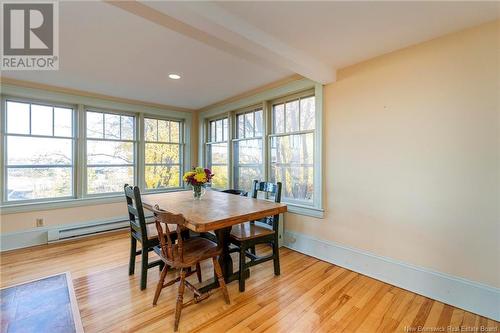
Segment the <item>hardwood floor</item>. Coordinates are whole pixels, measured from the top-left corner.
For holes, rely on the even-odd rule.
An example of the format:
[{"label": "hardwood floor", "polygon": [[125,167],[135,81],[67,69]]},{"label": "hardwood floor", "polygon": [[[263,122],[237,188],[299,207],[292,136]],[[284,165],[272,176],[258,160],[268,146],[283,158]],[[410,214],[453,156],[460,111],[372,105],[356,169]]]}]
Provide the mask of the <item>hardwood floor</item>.
[{"label": "hardwood floor", "polygon": [[[272,262],[253,267],[244,293],[239,293],[237,281],[227,285],[232,304],[226,305],[220,292],[207,300],[184,310],[180,322],[180,332],[410,332],[416,332],[419,326],[427,328],[444,328],[444,332],[452,330],[448,327],[460,330],[460,326],[467,327],[469,332],[480,332],[480,326],[499,332],[499,323],[381,282],[282,247],[281,252],[281,276],[274,277]],[[123,231],[64,243],[40,246],[0,254],[0,274],[2,287],[65,271],[71,272],[85,332],[172,332],[175,306],[176,287],[164,288],[156,307],[152,306],[153,295],[159,275],[157,269],[151,269],[148,278],[148,288],[144,291],[139,291],[140,273],[136,266],[136,276],[128,277],[129,235]],[[203,277],[206,281],[213,273],[211,264],[207,261],[203,269]]]}]

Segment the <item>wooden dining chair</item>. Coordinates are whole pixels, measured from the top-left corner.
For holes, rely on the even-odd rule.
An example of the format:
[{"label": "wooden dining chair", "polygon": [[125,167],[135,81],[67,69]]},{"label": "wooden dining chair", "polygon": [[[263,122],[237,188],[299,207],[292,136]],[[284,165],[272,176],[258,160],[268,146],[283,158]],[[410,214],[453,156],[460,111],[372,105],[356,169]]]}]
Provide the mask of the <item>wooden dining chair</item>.
[{"label": "wooden dining chair", "polygon": [[[279,230],[279,214],[271,216],[258,220],[257,222],[268,224],[270,228],[263,227],[255,224],[256,220],[234,226],[231,231],[230,238],[231,243],[237,246],[237,250],[239,253],[239,289],[242,293],[245,289],[245,278],[249,275],[244,273],[252,266],[257,265],[270,260],[274,260],[274,271],[275,275],[280,275],[279,248],[278,244]],[[276,203],[281,202],[281,198],[282,184],[279,182],[275,183],[265,182],[260,182],[254,179],[252,193],[252,198],[257,199],[258,193],[263,192],[266,197],[273,196]],[[267,244],[271,246],[272,254],[264,256],[257,256],[254,246],[258,244]],[[245,261],[247,257],[251,260],[249,262]]]},{"label": "wooden dining chair", "polygon": [[[222,291],[226,304],[230,303],[229,296],[217,257],[221,254],[222,250],[217,244],[205,238],[199,237],[194,237],[187,239],[183,239],[182,234],[185,229],[185,218],[180,214],[175,214],[162,210],[156,205],[154,211],[156,227],[159,235],[165,235],[159,237],[160,245],[155,247],[154,250],[165,264],[159,279],[153,301],[153,305],[156,305],[162,289],[179,282],[174,325],[174,331],[178,330],[179,321],[182,309],[190,305],[198,303],[209,297],[214,291],[219,289]],[[209,292],[202,293],[193,285],[189,282],[186,278],[196,272],[200,282],[201,278],[200,262],[207,259],[212,260],[216,276],[219,284],[219,288],[210,290]],[[166,283],[164,281],[168,271],[168,266],[178,270],[180,275],[176,278]],[[185,286],[194,293],[194,298],[184,304],[183,300]],[[172,237],[172,233],[176,233],[177,237],[177,242]],[[197,266],[195,271],[189,269],[193,266]],[[169,229],[175,225],[175,230]]]},{"label": "wooden dining chair", "polygon": [[[146,223],[146,220],[142,203],[140,191],[137,186],[133,187],[125,183],[124,188],[127,203],[130,225],[131,244],[129,266],[129,275],[133,275],[135,272],[135,263],[137,255],[141,255],[141,276],[140,289],[142,290],[146,289],[147,283],[147,273],[148,269],[159,265],[161,271],[164,264],[162,260],[156,260],[150,263],[148,255],[153,248],[159,244],[158,234],[155,223]],[[141,243],[141,249],[137,251],[137,242]]]}]

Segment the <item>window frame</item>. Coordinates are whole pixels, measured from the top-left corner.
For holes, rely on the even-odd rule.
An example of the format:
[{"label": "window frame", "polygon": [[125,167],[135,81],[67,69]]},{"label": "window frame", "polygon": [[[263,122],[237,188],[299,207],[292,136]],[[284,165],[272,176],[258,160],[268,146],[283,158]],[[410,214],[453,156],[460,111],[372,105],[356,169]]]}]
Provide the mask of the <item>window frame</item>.
[{"label": "window frame", "polygon": [[[86,152],[86,140],[85,113],[88,108],[98,112],[113,113],[135,116],[135,124],[134,128],[136,143],[134,152],[136,157],[134,180],[143,193],[151,191],[145,191],[144,172],[144,166],[141,160],[144,155],[143,141],[141,137],[143,130],[141,123],[144,117],[159,118],[165,117],[182,123],[182,168],[179,172],[182,174],[190,169],[192,153],[191,145],[186,144],[192,141],[191,133],[194,116],[191,110],[178,110],[145,103],[133,103],[100,97],[89,96],[82,94],[72,94],[44,88],[29,88],[12,84],[6,84],[2,83],[0,95],[0,164],[2,168],[0,175],[0,215],[35,211],[40,210],[65,208],[121,202],[123,198],[122,192],[85,195],[86,186],[85,182],[86,172],[85,164]],[[33,103],[73,109],[73,126],[73,162],[72,177],[73,195],[69,197],[64,197],[9,201],[5,200],[6,189],[5,182],[5,148],[6,142],[4,138],[6,134],[6,100],[24,103]],[[184,187],[172,189],[159,189],[154,193],[188,190],[187,186],[183,183]]]},{"label": "window frame", "polygon": [[[307,79],[303,78],[279,86],[261,91],[250,96],[231,101],[201,110],[199,117],[199,127],[200,131],[199,142],[199,160],[201,165],[207,164],[208,121],[228,116],[231,136],[236,138],[236,114],[251,108],[262,105],[263,109],[263,162],[264,166],[263,175],[263,180],[270,180],[270,169],[271,151],[270,147],[272,131],[272,104],[284,100],[293,99],[300,96],[314,95],[315,101],[315,119],[313,161],[314,167],[313,181],[314,191],[312,204],[287,200],[283,201],[288,204],[288,212],[319,218],[324,218],[323,200],[324,194],[324,186],[322,180],[324,179],[323,166],[323,85]],[[228,157],[230,162],[229,173],[229,188],[234,188],[234,182],[233,170],[234,166],[233,147],[232,143],[229,147]]]},{"label": "window frame", "polygon": [[[266,164],[268,179],[270,181],[272,165],[271,159],[272,149],[272,143],[273,138],[291,136],[296,135],[313,134],[313,142],[316,146],[316,129],[317,125],[316,114],[315,115],[315,128],[311,130],[300,130],[300,100],[311,97],[315,97],[315,93],[314,90],[308,90],[269,101],[270,108],[269,125],[270,132],[267,136],[269,149],[268,150],[268,163]],[[299,101],[299,130],[286,132],[286,103],[291,102],[296,100]],[[278,104],[284,104],[284,116],[283,121],[284,131],[279,133],[275,133],[274,122],[274,106]],[[282,193],[283,202],[304,207],[315,207],[314,203],[316,194],[314,190],[313,195],[313,199],[311,203],[308,203],[302,200],[291,199],[289,198],[286,199]],[[316,180],[316,174],[315,170],[317,150],[314,146],[313,151],[313,161],[312,165],[313,169],[313,188],[315,188],[317,183]]]},{"label": "window frame", "polygon": [[[226,147],[227,155],[226,164],[221,164],[219,163],[215,166],[221,166],[225,165],[228,179],[227,184],[227,188],[231,188],[232,184],[231,160],[232,156],[232,151],[230,143],[233,137],[232,130],[232,123],[230,114],[221,114],[217,116],[209,119],[205,123],[205,134],[206,132],[204,147],[204,163],[206,167],[212,170],[213,163],[211,161],[209,146],[211,145],[225,143]],[[212,122],[216,123],[220,120],[224,121],[226,119],[228,123],[227,138],[224,138],[224,128],[222,131],[223,141],[213,141],[211,136],[211,132],[210,123]],[[217,188],[210,185],[212,189],[219,190],[225,190],[223,189]],[[217,131],[215,128],[216,138],[217,136]]]},{"label": "window frame", "polygon": [[[262,149],[261,156],[262,164],[247,164],[243,166],[256,168],[260,166],[260,172],[265,179],[266,168],[264,143],[266,134],[265,131],[265,126],[266,120],[264,107],[262,103],[254,105],[232,112],[231,115],[234,125],[232,129],[233,135],[233,139],[231,140],[232,150],[232,164],[229,166],[232,170],[232,188],[237,188],[239,170],[237,171],[240,166],[237,160],[236,146],[237,146],[239,142],[253,140],[261,140]],[[254,135],[250,137],[246,137],[246,132],[243,138],[239,138],[239,129],[238,116],[244,115],[254,113],[254,119],[253,123],[254,131]],[[255,115],[258,111],[262,112],[262,132],[260,136],[256,136]]]},{"label": "window frame", "polygon": [[[77,178],[78,161],[77,158],[77,128],[76,124],[77,112],[77,106],[73,104],[55,102],[31,98],[24,98],[8,95],[2,95],[1,99],[0,120],[2,125],[0,129],[0,163],[2,170],[0,177],[1,190],[1,205],[17,205],[43,203],[49,201],[62,201],[75,199],[78,193]],[[8,171],[9,167],[7,164],[8,155],[7,136],[39,138],[50,138],[71,140],[72,158],[72,164],[69,166],[49,165],[27,165],[22,168],[40,168],[41,166],[54,167],[65,167],[71,169],[71,178],[70,182],[72,186],[71,195],[67,196],[41,198],[37,199],[13,200],[8,200]],[[9,134],[7,131],[7,102],[13,102],[26,104],[30,104],[30,133],[31,131],[31,105],[33,104],[55,108],[57,107],[71,109],[72,121],[72,130],[71,137],[30,134],[21,134],[15,133]],[[54,135],[55,125],[53,116],[52,121],[52,131]]]},{"label": "window frame", "polygon": [[[83,178],[82,185],[82,197],[89,198],[103,197],[121,194],[121,191],[97,193],[88,193],[88,168],[99,167],[133,167],[133,179],[135,184],[138,184],[138,135],[137,124],[138,118],[136,114],[130,112],[84,106],[83,115],[83,120],[82,125],[83,129],[82,144],[80,148],[83,152],[82,167],[83,165],[82,174]],[[93,164],[89,165],[87,162],[88,157],[87,152],[87,144],[89,140],[105,142],[131,142],[133,145],[133,164]],[[112,139],[105,139],[105,114],[109,114],[122,116],[133,117],[134,119],[134,132],[132,140]],[[103,114],[103,138],[87,138],[87,113],[89,112],[99,113]]]},{"label": "window frame", "polygon": [[[185,135],[185,121],[182,119],[177,119],[172,117],[168,117],[146,114],[141,119],[141,125],[142,131],[141,136],[139,139],[143,154],[140,162],[143,172],[140,173],[140,182],[143,184],[142,189],[144,193],[157,193],[182,190],[186,188],[186,185],[183,180],[183,175],[186,168],[185,157],[186,138]],[[179,165],[179,187],[158,188],[152,189],[147,188],[145,179],[146,175],[145,170],[148,165],[159,165],[157,164],[147,164],[145,156],[147,143],[175,144],[179,145]],[[179,142],[162,142],[158,141],[154,142],[146,140],[145,127],[145,122],[146,118],[148,119],[170,121],[175,122],[179,122]],[[176,165],[175,163],[170,165]]]}]

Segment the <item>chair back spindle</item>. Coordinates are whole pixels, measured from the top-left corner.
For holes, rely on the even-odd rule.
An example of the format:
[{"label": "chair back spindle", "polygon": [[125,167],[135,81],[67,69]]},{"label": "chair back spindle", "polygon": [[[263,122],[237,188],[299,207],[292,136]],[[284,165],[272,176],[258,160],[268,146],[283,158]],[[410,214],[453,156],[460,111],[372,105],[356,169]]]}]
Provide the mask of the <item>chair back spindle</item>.
[{"label": "chair back spindle", "polygon": [[[183,238],[182,233],[185,229],[185,220],[182,214],[176,214],[160,209],[158,205],[155,205],[153,212],[155,217],[155,222],[158,233],[162,255],[171,262],[178,262],[183,263],[184,259]],[[171,232],[175,231],[170,229],[169,225],[175,225],[177,237],[176,236],[177,242],[171,239]],[[166,229],[166,232],[163,231],[163,225]]]},{"label": "chair back spindle", "polygon": [[[274,196],[274,202],[279,203],[281,202],[282,183],[280,182],[275,183],[267,182],[259,182],[258,180],[254,180],[252,190],[252,198],[257,198],[259,192],[263,192],[265,194],[266,198],[270,196]],[[264,223],[272,227],[274,231],[278,231],[279,226],[278,225],[279,219],[279,215],[274,215],[258,220],[258,222]]]}]

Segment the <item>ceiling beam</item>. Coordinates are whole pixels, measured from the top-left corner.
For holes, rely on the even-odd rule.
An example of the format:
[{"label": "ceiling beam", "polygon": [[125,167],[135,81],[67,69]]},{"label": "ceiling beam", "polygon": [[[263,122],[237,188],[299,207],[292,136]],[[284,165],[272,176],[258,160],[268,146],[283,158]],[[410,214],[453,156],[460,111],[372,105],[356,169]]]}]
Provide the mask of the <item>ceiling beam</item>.
[{"label": "ceiling beam", "polygon": [[110,4],[181,34],[233,55],[251,62],[266,66],[276,66],[286,69],[317,82],[324,84],[330,83],[335,81],[336,70],[305,53],[290,46],[225,10],[216,4],[209,2],[148,2],[126,1],[105,1]]}]

